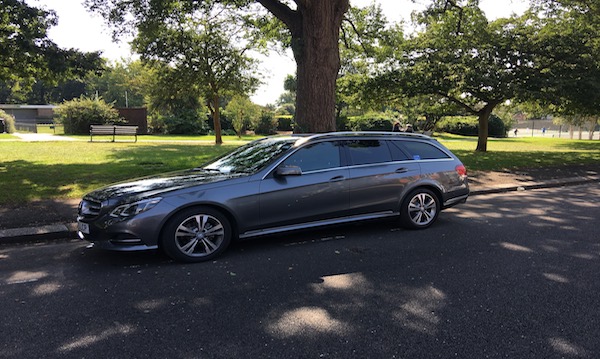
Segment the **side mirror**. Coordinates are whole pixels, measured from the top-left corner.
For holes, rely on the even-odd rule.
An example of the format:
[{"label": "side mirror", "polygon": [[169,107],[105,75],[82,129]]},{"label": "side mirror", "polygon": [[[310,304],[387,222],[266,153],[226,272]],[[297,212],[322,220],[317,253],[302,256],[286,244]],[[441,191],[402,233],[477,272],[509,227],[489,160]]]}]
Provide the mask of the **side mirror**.
[{"label": "side mirror", "polygon": [[286,176],[297,176],[302,175],[302,171],[300,167],[296,166],[295,166],[284,165],[280,166],[276,169],[275,174],[277,176],[285,177]]}]

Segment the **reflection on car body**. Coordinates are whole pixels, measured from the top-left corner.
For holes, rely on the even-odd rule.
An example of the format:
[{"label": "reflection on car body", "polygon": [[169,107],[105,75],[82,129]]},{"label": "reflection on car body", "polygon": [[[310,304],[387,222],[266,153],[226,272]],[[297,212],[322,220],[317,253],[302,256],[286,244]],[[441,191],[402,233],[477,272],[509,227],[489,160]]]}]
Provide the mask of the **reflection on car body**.
[{"label": "reflection on car body", "polygon": [[466,201],[469,193],[466,169],[455,155],[434,139],[416,134],[377,132],[342,132],[302,136],[274,136],[251,142],[205,165],[193,169],[148,177],[107,186],[85,195],[79,207],[79,236],[101,248],[126,251],[159,247],[176,260],[192,262],[212,259],[222,253],[232,240],[313,227],[370,219],[398,216],[403,226],[414,229],[426,228],[434,223],[442,209]]}]

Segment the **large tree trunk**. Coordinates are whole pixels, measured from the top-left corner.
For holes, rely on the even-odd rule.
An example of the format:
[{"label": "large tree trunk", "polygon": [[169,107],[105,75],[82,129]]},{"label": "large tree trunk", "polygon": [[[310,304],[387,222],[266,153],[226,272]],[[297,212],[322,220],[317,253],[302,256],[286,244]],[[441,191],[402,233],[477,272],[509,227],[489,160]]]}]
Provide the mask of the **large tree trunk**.
[{"label": "large tree trunk", "polygon": [[220,111],[219,107],[220,101],[219,95],[213,94],[213,98],[210,102],[209,106],[213,121],[215,136],[215,144],[220,145],[223,143],[222,138],[222,132],[220,120]]},{"label": "large tree trunk", "polygon": [[493,110],[499,102],[495,101],[491,101],[486,104],[483,109],[478,112],[478,121],[479,125],[478,134],[478,141],[476,151],[481,152],[487,152],[487,143],[489,132],[489,118]]},{"label": "large tree trunk", "polygon": [[336,80],[340,66],[339,45],[339,35],[342,18],[348,6],[348,0],[314,0],[299,4],[299,10],[302,15],[302,21],[301,38],[296,38],[293,42],[294,46],[293,51],[297,66],[296,128],[295,132],[327,132],[336,130],[335,108],[336,102]]},{"label": "large tree trunk", "polygon": [[340,67],[339,44],[339,35],[342,19],[349,6],[349,0],[296,0],[297,10],[292,10],[280,1],[274,0],[257,0],[278,18],[283,21],[290,30],[292,35],[292,47],[297,66],[296,120],[295,131],[297,133],[334,131],[336,127],[335,110],[336,98],[336,79]]}]

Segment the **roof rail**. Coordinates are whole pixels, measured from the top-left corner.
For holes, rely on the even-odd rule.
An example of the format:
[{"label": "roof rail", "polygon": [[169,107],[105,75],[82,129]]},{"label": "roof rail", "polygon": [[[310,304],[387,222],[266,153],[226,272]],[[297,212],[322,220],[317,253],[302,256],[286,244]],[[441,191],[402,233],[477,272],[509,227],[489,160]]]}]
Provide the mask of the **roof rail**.
[{"label": "roof rail", "polygon": [[370,136],[393,137],[408,137],[426,139],[432,139],[431,137],[426,135],[417,133],[397,132],[375,131],[359,131],[355,132],[348,131],[344,132],[331,132],[314,134],[309,136],[306,140],[307,141],[320,138],[333,137],[342,137],[365,136]]}]

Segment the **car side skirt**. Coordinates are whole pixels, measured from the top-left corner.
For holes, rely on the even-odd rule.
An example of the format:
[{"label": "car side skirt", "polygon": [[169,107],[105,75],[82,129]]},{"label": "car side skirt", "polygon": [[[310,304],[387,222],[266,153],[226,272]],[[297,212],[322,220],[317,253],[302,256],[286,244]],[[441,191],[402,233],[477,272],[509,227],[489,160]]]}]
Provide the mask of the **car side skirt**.
[{"label": "car side skirt", "polygon": [[324,226],[340,224],[358,221],[378,219],[396,216],[399,216],[400,212],[386,211],[384,212],[372,213],[331,219],[299,224],[293,225],[270,228],[246,232],[239,235],[238,238],[243,239],[265,235],[273,234],[290,231],[320,227]]}]

